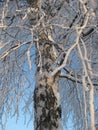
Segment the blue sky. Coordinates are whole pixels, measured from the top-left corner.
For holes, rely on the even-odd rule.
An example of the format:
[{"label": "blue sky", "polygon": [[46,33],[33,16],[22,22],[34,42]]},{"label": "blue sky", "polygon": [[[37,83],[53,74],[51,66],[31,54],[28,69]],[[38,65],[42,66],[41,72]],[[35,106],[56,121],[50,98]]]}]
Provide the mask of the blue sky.
[{"label": "blue sky", "polygon": [[20,116],[18,122],[16,124],[16,118],[15,117],[11,118],[8,119],[6,127],[6,130],[34,130],[33,125],[33,121],[29,123],[29,124],[28,128],[26,124],[24,124],[24,116]]}]

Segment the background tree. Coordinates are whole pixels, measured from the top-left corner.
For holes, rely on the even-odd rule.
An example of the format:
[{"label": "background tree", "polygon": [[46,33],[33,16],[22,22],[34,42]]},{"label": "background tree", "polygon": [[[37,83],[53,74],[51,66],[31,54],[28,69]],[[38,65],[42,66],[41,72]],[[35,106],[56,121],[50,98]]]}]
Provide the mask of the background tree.
[{"label": "background tree", "polygon": [[[97,5],[98,7],[98,2],[94,0],[51,0],[40,0],[36,1],[34,0],[30,1],[20,0],[8,0],[4,1],[0,1],[0,35],[0,95],[0,112],[1,126],[2,124],[2,117],[5,113],[6,118],[5,123],[8,116],[16,114],[18,119],[19,113],[19,105],[24,104],[23,110],[25,114],[29,112],[31,121],[33,117],[33,98],[34,100],[35,130],[44,130],[61,129],[61,113],[62,115],[62,120],[64,128],[67,129],[69,120],[72,121],[72,128],[76,130],[95,130],[97,127],[97,119],[98,121],[97,113],[98,107],[97,102],[98,94],[97,90],[98,82],[98,44],[97,46],[98,37],[97,30],[98,12]],[[35,88],[31,85],[35,83],[36,79],[36,83]],[[58,83],[59,85],[59,92],[58,89]],[[34,92],[34,98],[32,97]],[[11,112],[13,109],[13,113]]]}]

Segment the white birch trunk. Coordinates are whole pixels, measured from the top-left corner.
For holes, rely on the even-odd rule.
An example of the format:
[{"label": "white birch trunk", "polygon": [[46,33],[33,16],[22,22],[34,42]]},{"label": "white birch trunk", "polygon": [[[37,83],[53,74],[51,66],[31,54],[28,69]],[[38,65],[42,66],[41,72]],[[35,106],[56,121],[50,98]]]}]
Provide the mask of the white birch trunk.
[{"label": "white birch trunk", "polygon": [[37,47],[39,55],[40,55],[38,61],[38,62],[42,62],[37,64],[41,66],[37,68],[36,89],[35,87],[34,96],[34,100],[35,118],[35,130],[62,130],[61,115],[61,109],[59,95],[58,87],[59,77],[59,72],[54,76],[50,78],[47,75],[47,73],[49,73],[50,66],[54,63],[55,59],[53,55],[54,55],[53,52],[54,54],[52,47],[53,47],[51,43],[50,45],[47,40],[46,42],[45,39],[41,39],[39,42]]}]

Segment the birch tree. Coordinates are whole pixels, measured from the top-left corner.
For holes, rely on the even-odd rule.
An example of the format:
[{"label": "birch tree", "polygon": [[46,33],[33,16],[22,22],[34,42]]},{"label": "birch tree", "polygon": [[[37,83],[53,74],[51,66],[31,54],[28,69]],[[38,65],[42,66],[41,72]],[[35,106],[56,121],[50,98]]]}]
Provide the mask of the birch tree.
[{"label": "birch tree", "polygon": [[[73,130],[97,130],[98,120],[98,107],[97,103],[98,99],[98,45],[98,4],[97,0],[40,0],[7,0],[5,1],[1,0],[0,3],[0,100],[0,122],[3,130],[4,128],[8,117],[17,115],[17,121],[19,116],[19,109],[21,105],[24,105],[23,108],[24,115],[29,114],[30,116],[29,121],[32,121],[34,116],[34,130],[63,130],[70,129],[71,126]],[[5,122],[2,121],[4,115],[5,117]]]}]

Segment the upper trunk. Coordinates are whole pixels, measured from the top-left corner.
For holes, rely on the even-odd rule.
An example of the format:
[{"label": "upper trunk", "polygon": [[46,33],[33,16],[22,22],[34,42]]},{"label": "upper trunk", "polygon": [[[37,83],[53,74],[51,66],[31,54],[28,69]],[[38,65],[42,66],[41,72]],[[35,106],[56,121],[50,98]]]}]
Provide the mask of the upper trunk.
[{"label": "upper trunk", "polygon": [[59,100],[58,84],[59,78],[59,72],[54,76],[49,78],[47,75],[47,73],[49,73],[50,66],[52,65],[56,58],[57,57],[54,57],[53,45],[49,43],[50,42],[45,40],[47,39],[41,39],[38,44],[37,48],[39,52],[39,59],[38,59],[40,66],[38,65],[37,71],[36,86],[34,93],[34,100],[35,118],[35,130],[62,130],[61,123],[61,108]]}]

